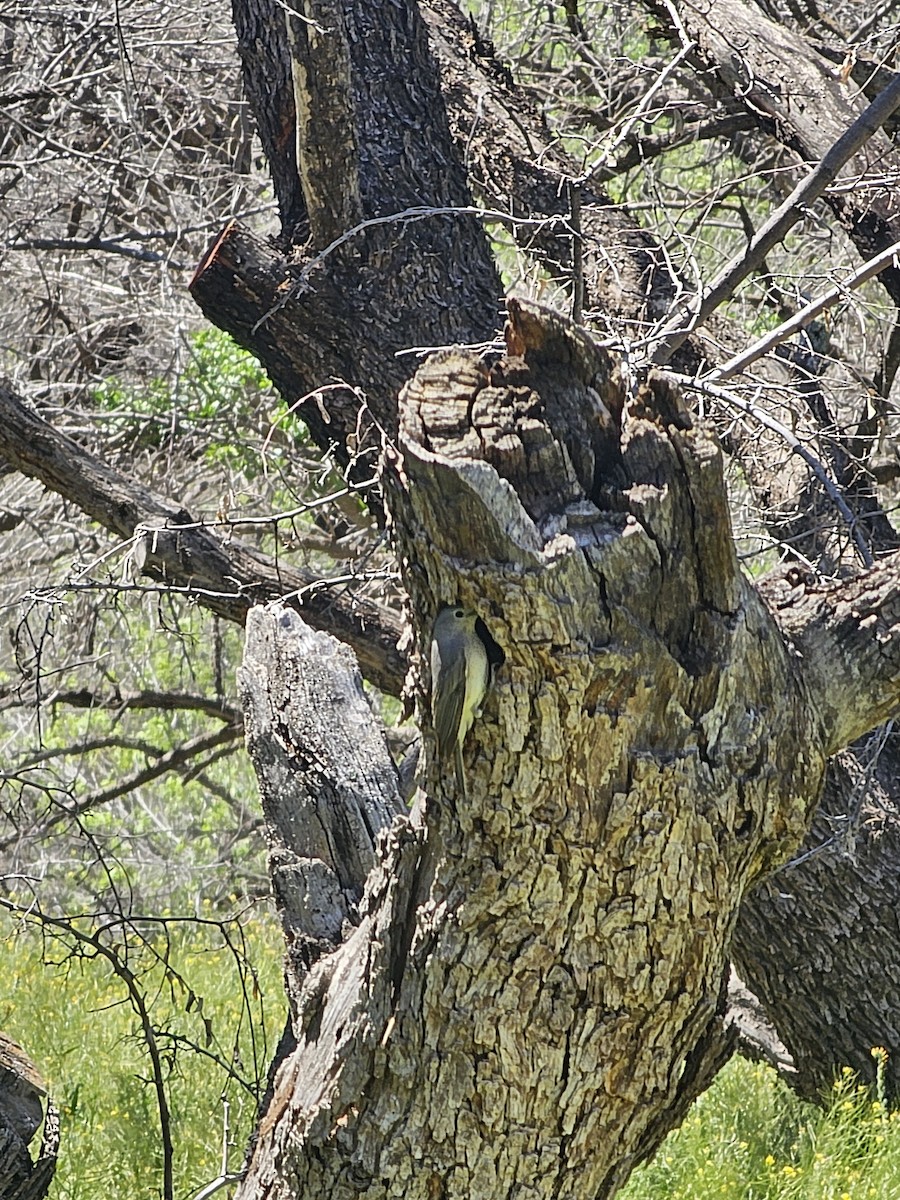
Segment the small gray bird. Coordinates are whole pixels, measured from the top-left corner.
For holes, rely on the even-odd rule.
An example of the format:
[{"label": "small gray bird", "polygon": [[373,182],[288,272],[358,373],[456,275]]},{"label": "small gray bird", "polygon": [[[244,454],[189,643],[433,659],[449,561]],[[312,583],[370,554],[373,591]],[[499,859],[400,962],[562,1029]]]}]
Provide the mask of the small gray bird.
[{"label": "small gray bird", "polygon": [[464,801],[466,792],[462,758],[462,744],[480,709],[489,681],[489,661],[485,646],[475,629],[477,615],[457,606],[446,606],[438,613],[433,628],[431,648],[432,710],[438,757],[446,762],[453,754],[458,785]]}]

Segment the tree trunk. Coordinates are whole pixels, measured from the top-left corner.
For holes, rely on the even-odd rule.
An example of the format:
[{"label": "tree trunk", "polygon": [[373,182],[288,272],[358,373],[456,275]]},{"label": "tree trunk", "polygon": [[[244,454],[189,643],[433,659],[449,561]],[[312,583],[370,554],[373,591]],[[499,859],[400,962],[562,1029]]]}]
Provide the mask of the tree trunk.
[{"label": "tree trunk", "polygon": [[[289,261],[232,225],[202,264],[192,290],[208,315],[259,354],[288,400],[309,395],[301,409],[319,443],[358,447],[364,388],[369,409],[391,436],[397,428],[395,395],[407,373],[407,359],[396,354],[409,346],[484,339],[490,335],[494,282],[483,245],[469,223],[464,242],[456,237],[458,216],[362,229],[324,257],[318,244]],[[351,37],[350,73],[367,79],[362,104],[373,152],[364,156],[351,192],[362,197],[361,216],[379,219],[420,199],[437,206],[469,203],[459,173],[451,173],[452,187],[409,188],[429,154],[441,163],[464,157],[481,188],[522,215],[566,214],[558,177],[568,171],[564,159],[542,134],[539,121],[459,21],[436,0],[424,9],[434,51],[442,56],[449,126],[438,118],[424,130],[408,95],[386,103],[376,96],[378,78],[391,78],[401,58],[426,72],[426,94],[433,99],[433,63],[422,51],[422,29],[406,9],[394,39]],[[589,293],[618,317],[633,318],[661,312],[673,289],[661,249],[634,229],[631,217],[593,195],[584,229]],[[762,958],[754,970],[745,950],[742,962],[747,978],[776,990],[763,997],[776,1020],[789,1009],[799,1015],[816,1004],[837,1022],[853,1003],[882,1014],[894,1001],[889,972],[871,970],[861,993],[858,979],[798,970],[767,960],[766,914],[759,909],[756,935],[744,943]],[[841,130],[849,108],[840,89],[813,63],[820,104],[828,106],[827,120],[809,123],[774,88],[769,127],[808,162]],[[846,192],[832,201],[864,252],[896,233],[879,207],[861,214]],[[546,226],[530,237],[533,249],[565,266],[571,235]],[[347,188],[340,185],[332,199],[308,187],[308,201],[323,208],[321,228],[346,209]],[[809,1054],[799,1048],[803,1027],[797,1022],[782,1033],[804,1065],[812,1062],[822,1049],[817,1030],[809,1029]],[[710,63],[716,60],[716,21],[694,31]],[[271,43],[281,45],[281,70],[290,65],[284,28],[277,22],[269,27]],[[804,925],[796,923],[791,953],[802,960],[810,944]],[[778,37],[768,49],[789,46],[791,63],[805,63],[809,50]],[[753,64],[758,82],[777,77],[791,65]],[[802,1085],[809,1092],[841,1061],[833,1057]],[[809,1006],[792,1006],[792,990],[809,979]],[[275,130],[294,118],[283,86],[279,121],[268,123]],[[864,1061],[869,1049],[854,1042],[854,1064]],[[871,507],[865,481],[860,482],[860,506]],[[287,184],[281,210],[297,204]],[[418,48],[411,61],[402,49],[405,39]],[[867,887],[867,874],[860,868],[854,886]],[[389,164],[400,165],[396,194]],[[400,147],[396,130],[414,131]],[[367,18],[349,14],[350,25]],[[780,981],[792,981],[786,996]]]},{"label": "tree trunk", "polygon": [[[242,1198],[349,1196],[610,1196],[678,1119],[729,1051],[721,1020],[729,940],[745,889],[797,847],[818,797],[827,754],[897,702],[895,621],[900,618],[896,569],[796,604],[779,625],[739,570],[733,548],[719,450],[663,376],[655,375],[630,396],[615,359],[559,318],[511,301],[507,357],[493,363],[450,350],[426,362],[401,397],[399,441],[384,463],[390,521],[424,656],[427,620],[448,600],[477,610],[507,657],[466,751],[466,793],[426,746],[424,825],[399,819],[363,898],[361,923],[342,946],[312,969],[299,1000],[296,1051],[283,1066],[241,1193]],[[419,670],[416,681],[423,714],[428,685]],[[878,605],[877,635],[865,617]]]},{"label": "tree trunk", "polygon": [[887,1096],[900,1096],[900,1012],[896,1000],[896,981],[900,974],[900,928],[897,905],[897,864],[900,853],[900,821],[897,810],[896,744],[882,756],[884,737],[874,733],[858,754],[842,754],[830,763],[825,790],[809,836],[792,861],[753,890],[743,903],[733,943],[733,957],[743,979],[761,1001],[791,1054],[794,1067],[787,1080],[805,1097],[815,1101],[828,1094],[839,1066],[851,1067],[863,1081],[874,1083],[878,1061],[870,1051],[879,1046],[889,1051],[879,1073]]}]

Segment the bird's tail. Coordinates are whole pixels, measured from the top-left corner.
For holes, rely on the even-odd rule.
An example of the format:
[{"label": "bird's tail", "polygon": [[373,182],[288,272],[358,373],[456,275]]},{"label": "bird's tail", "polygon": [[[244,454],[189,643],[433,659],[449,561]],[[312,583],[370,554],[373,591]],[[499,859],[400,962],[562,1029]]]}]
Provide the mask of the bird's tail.
[{"label": "bird's tail", "polygon": [[461,744],[457,743],[455,747],[455,763],[456,777],[461,799],[467,804],[467,792],[466,787]]}]

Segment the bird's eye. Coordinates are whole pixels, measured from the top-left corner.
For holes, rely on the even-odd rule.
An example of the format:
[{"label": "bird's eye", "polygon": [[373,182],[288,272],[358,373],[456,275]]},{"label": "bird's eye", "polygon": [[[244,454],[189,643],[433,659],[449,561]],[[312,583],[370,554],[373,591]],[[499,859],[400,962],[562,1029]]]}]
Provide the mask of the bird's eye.
[{"label": "bird's eye", "polygon": [[464,610],[460,609],[456,609],[454,615],[457,619],[461,619],[465,616]]}]

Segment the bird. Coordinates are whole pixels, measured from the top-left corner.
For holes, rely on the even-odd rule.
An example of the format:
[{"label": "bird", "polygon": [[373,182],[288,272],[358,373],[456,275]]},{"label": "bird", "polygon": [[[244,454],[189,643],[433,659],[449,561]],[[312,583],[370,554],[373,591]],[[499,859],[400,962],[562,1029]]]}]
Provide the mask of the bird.
[{"label": "bird", "polygon": [[480,715],[481,707],[489,683],[490,669],[487,649],[476,628],[477,614],[459,606],[444,606],[438,613],[433,626],[431,646],[432,710],[438,758],[447,762],[453,755],[457,782],[463,800],[467,799],[462,757],[463,743],[476,717]]}]

